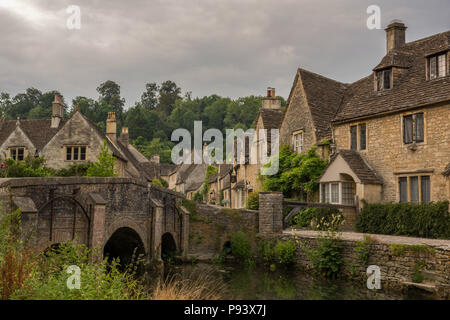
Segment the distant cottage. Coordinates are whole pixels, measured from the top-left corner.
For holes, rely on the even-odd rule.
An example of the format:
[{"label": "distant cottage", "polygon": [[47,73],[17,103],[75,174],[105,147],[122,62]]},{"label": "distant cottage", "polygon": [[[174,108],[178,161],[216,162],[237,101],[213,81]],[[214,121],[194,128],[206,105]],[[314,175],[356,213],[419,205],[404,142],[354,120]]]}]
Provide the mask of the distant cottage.
[{"label": "distant cottage", "polygon": [[160,165],[157,157],[151,162],[129,142],[128,133],[128,128],[123,127],[119,138],[117,138],[115,112],[109,112],[106,122],[106,135],[101,131],[99,127],[88,119],[77,110],[69,119],[64,119],[64,108],[61,95],[56,94],[52,106],[52,119],[24,120],[6,120],[4,116],[0,119],[0,158],[11,158],[15,160],[22,160],[28,155],[45,157],[47,166],[56,169],[67,168],[74,164],[97,161],[104,141],[106,141],[107,146],[117,160],[115,169],[120,177],[131,177],[143,179],[150,181],[164,174],[168,175],[166,167]]}]

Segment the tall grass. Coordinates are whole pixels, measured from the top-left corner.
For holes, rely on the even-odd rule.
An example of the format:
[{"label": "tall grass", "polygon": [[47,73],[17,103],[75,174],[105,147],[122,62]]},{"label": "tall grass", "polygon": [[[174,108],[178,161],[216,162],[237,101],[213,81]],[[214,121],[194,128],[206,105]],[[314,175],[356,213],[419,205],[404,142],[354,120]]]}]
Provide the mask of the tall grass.
[{"label": "tall grass", "polygon": [[159,280],[153,289],[151,295],[151,299],[156,300],[217,300],[224,299],[227,292],[225,283],[214,275],[214,271],[211,267],[209,270],[200,269],[196,269],[186,274],[177,274],[166,277],[164,280]]}]

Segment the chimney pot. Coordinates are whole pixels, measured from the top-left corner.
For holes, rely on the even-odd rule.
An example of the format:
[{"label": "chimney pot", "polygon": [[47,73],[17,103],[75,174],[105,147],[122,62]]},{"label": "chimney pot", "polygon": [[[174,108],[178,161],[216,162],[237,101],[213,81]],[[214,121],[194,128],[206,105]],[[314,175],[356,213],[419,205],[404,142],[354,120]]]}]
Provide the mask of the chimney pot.
[{"label": "chimney pot", "polygon": [[387,52],[388,54],[391,50],[396,49],[400,47],[405,44],[405,36],[406,32],[405,32],[407,28],[403,22],[399,20],[394,20],[385,28],[386,34],[386,46]]},{"label": "chimney pot", "polygon": [[269,87],[267,89],[267,97],[263,98],[262,101],[262,108],[271,109],[280,109],[281,107],[281,100],[277,99],[276,98],[275,92],[275,88]]}]

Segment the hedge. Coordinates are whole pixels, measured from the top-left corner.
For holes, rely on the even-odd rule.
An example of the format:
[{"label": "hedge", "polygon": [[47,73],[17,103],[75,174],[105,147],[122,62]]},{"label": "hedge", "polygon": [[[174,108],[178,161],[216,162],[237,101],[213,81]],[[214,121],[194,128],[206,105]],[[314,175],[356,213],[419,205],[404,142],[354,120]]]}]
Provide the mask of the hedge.
[{"label": "hedge", "polygon": [[380,234],[413,236],[416,237],[433,238],[450,239],[450,215],[448,211],[449,205],[449,201],[443,201],[427,204],[403,203],[371,204],[365,203],[357,218],[356,228],[359,232]]}]

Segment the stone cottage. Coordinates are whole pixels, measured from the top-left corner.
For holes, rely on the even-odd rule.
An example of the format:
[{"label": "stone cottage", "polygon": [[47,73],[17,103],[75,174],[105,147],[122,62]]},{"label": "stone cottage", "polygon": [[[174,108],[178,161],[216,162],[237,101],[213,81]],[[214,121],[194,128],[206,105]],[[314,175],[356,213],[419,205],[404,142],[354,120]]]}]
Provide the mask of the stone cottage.
[{"label": "stone cottage", "polygon": [[369,202],[407,202],[426,203],[450,198],[449,180],[450,140],[450,31],[445,32],[411,42],[405,42],[406,25],[396,20],[386,28],[386,54],[372,70],[370,75],[351,84],[343,84],[327,79],[329,84],[328,93],[324,92],[323,99],[334,106],[329,109],[337,111],[331,122],[335,153],[331,157],[328,167],[319,179],[321,202],[353,204],[356,196]]},{"label": "stone cottage", "polygon": [[109,112],[106,122],[106,135],[102,132],[99,127],[88,119],[77,109],[69,119],[64,119],[64,108],[61,95],[56,94],[52,106],[52,114],[51,119],[23,120],[6,120],[4,116],[0,119],[0,158],[4,159],[9,158],[16,160],[23,160],[27,155],[45,157],[47,167],[55,169],[69,168],[71,165],[97,161],[104,141],[116,159],[116,172],[121,177],[132,177],[151,180],[158,176],[158,170],[154,169],[154,164],[143,155],[129,142],[128,133],[128,128],[123,127],[119,138],[117,138],[115,112]]},{"label": "stone cottage", "polygon": [[[281,100],[276,97],[274,88],[267,88],[267,96],[262,99],[262,105],[259,111],[255,125],[256,147],[256,151],[257,163],[250,163],[249,158],[251,150],[249,144],[252,142],[246,138],[244,154],[239,155],[235,155],[233,170],[231,177],[231,191],[230,195],[232,208],[241,208],[245,207],[248,195],[252,192],[262,191],[262,187],[258,178],[260,170],[263,166],[260,155],[262,151],[262,144],[264,137],[260,136],[259,130],[267,130],[267,147],[268,155],[270,157],[271,129],[279,129],[282,121],[283,113],[281,109]],[[237,157],[240,157],[240,161],[237,161]]]}]

